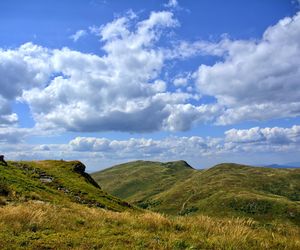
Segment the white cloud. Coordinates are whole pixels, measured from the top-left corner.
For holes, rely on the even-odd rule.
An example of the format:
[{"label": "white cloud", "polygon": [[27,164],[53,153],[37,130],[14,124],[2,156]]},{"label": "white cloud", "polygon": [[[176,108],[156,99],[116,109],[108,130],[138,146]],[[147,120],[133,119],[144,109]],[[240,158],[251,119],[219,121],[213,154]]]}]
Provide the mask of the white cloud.
[{"label": "white cloud", "polygon": [[232,129],[225,132],[225,136],[217,138],[193,136],[189,137],[167,137],[163,139],[157,140],[141,138],[131,138],[127,140],[110,140],[106,138],[86,137],[77,137],[69,142],[72,151],[87,152],[96,152],[101,153],[108,157],[114,156],[114,158],[127,159],[134,158],[138,159],[151,158],[165,159],[177,157],[184,159],[196,157],[201,157],[222,154],[231,154],[238,151],[266,152],[271,151],[277,152],[279,150],[290,150],[299,151],[300,139],[300,126],[296,125],[290,128],[272,127],[274,128],[262,128],[256,127],[243,130]]},{"label": "white cloud", "polygon": [[[234,129],[226,131],[222,137],[208,137],[192,136],[188,137],[182,136],[169,136],[161,139],[131,138],[121,140],[93,137],[77,137],[73,139],[66,144],[48,144],[39,145],[25,144],[21,141],[7,140],[1,143],[1,150],[5,155],[7,159],[23,160],[42,159],[63,159],[67,160],[76,159],[85,162],[88,166],[89,171],[112,165],[118,163],[141,159],[148,160],[168,161],[181,159],[186,160],[196,167],[210,166],[222,162],[235,162],[253,164],[271,163],[274,159],[287,162],[300,160],[299,156],[300,136],[300,126],[295,125],[289,128],[276,127],[270,128],[262,128],[256,127],[242,130]],[[16,130],[6,131],[0,130],[0,143],[2,134],[9,134],[16,138]],[[30,133],[27,131],[23,131],[19,130],[19,132]],[[268,158],[271,154],[272,158]]]},{"label": "white cloud", "polygon": [[[216,121],[220,124],[229,124],[246,120],[265,120],[271,118],[294,117],[300,115],[300,49],[299,45],[300,37],[300,13],[299,13],[291,18],[288,17],[281,20],[275,25],[270,27],[265,31],[261,40],[239,40],[233,41],[225,38],[219,43],[209,47],[214,48],[211,54],[216,55],[216,50],[223,53],[224,62],[218,62],[211,66],[201,65],[195,75],[197,82],[198,90],[202,93],[214,96],[219,100],[217,102],[229,109]],[[205,50],[209,52],[210,48]]]},{"label": "white cloud", "polygon": [[185,86],[187,85],[188,81],[188,79],[186,78],[181,77],[179,78],[174,79],[173,83],[176,87]]},{"label": "white cloud", "polygon": [[[292,18],[286,18],[266,30],[261,40],[231,40],[225,35],[219,43],[205,41],[170,43],[178,46],[177,48],[165,46],[161,47],[159,42],[162,35],[166,35],[172,29],[180,25],[171,11],[152,12],[147,19],[139,20],[135,13],[131,11],[125,15],[99,27],[90,28],[90,31],[98,35],[104,52],[103,56],[83,53],[66,48],[52,50],[29,43],[23,45],[16,49],[0,50],[0,128],[17,124],[19,118],[10,105],[16,100],[27,102],[39,130],[60,129],[83,132],[92,131],[114,131],[147,132],[164,130],[175,131],[184,131],[199,123],[232,124],[248,120],[265,120],[277,118],[295,117],[300,115],[300,49],[299,45],[300,33],[300,13]],[[222,60],[211,66],[201,65],[193,75],[193,80],[190,74],[162,77],[169,60],[186,59],[194,55],[208,55],[219,56]],[[203,94],[217,98],[217,104],[195,104]],[[172,79],[177,92],[172,92],[168,86],[173,83],[165,79]],[[195,78],[198,94],[192,82]]]},{"label": "white cloud", "polygon": [[[285,159],[286,162],[300,158],[296,156],[299,152],[300,140],[300,126],[296,125],[290,128],[272,127],[274,128],[260,128],[256,127],[243,130],[232,129],[225,132],[223,137],[218,137],[214,138],[210,137],[203,138],[198,136],[182,137],[172,136],[157,140],[141,138],[132,138],[125,140],[111,140],[106,138],[86,137],[77,137],[69,142],[70,150],[81,153],[82,155],[94,153],[103,160],[114,158],[113,165],[117,162],[122,162],[139,159],[146,159],[164,161],[183,159],[192,162],[198,166],[207,166],[225,161],[232,162],[235,158],[239,162],[249,163],[250,164],[268,162],[272,161],[268,158],[271,154],[273,159]],[[242,152],[243,152],[243,158],[237,158]],[[277,152],[281,153],[279,158]]]},{"label": "white cloud", "polygon": [[291,144],[300,144],[300,126],[295,125],[290,128],[272,127],[274,128],[262,128],[256,127],[246,130],[241,130],[233,129],[226,131],[225,136],[226,134],[226,141],[236,143],[254,143],[274,145]]},{"label": "white cloud", "polygon": [[51,73],[51,66],[49,63],[50,54],[49,50],[33,44],[31,43],[26,43],[15,50],[11,49],[5,50],[0,49],[0,76],[1,74],[0,83],[0,126],[10,125],[15,124],[18,120],[17,114],[12,111],[11,104],[16,98],[21,96],[24,90],[34,87],[40,87],[46,85],[48,79]]},{"label": "white cloud", "polygon": [[30,131],[31,130],[26,128],[8,127],[0,127],[0,144],[13,143],[19,143],[23,141],[25,137],[29,135]]},{"label": "white cloud", "polygon": [[11,108],[9,100],[5,99],[4,98],[0,96],[0,127],[3,126],[12,125],[18,122],[18,117],[16,113],[13,113]]},{"label": "white cloud", "polygon": [[49,146],[47,145],[39,145],[35,147],[34,150],[37,151],[50,151],[51,150]]},{"label": "white cloud", "polygon": [[87,31],[85,30],[79,30],[77,31],[72,35],[69,37],[75,42],[76,42],[81,38],[87,35]]},{"label": "white cloud", "polygon": [[169,0],[167,4],[164,4],[165,7],[170,8],[174,8],[178,6],[178,4],[177,0]]},{"label": "white cloud", "polygon": [[[189,129],[194,122],[193,117],[198,121],[204,118],[203,111],[207,107],[199,107],[188,104],[189,100],[195,98],[193,95],[185,93],[172,93],[167,91],[167,83],[159,78],[166,59],[164,52],[156,44],[162,34],[168,28],[175,27],[179,24],[170,11],[151,12],[148,19],[136,22],[135,17],[132,13],[127,16],[118,18],[112,22],[98,28],[93,26],[92,32],[97,33],[103,42],[103,48],[106,53],[103,57],[95,55],[81,53],[65,48],[61,50],[54,50],[50,59],[54,72],[59,72],[58,76],[54,77],[45,88],[34,88],[23,93],[23,98],[30,106],[38,127],[45,128],[62,128],[73,131],[103,131],[108,130],[142,132],[147,131]],[[184,126],[175,125],[173,121],[181,115],[189,118]],[[187,112],[186,116],[180,112]]]},{"label": "white cloud", "polygon": [[223,56],[226,51],[226,46],[228,42],[228,38],[227,40],[225,35],[223,41],[222,39],[219,43],[215,43],[207,41],[198,41],[194,42],[186,41],[180,41],[174,42],[174,48],[169,50],[165,50],[169,58],[174,59],[186,59],[192,57],[199,56],[205,56],[209,55],[214,56]]},{"label": "white cloud", "polygon": [[105,138],[83,137],[78,137],[71,141],[70,142],[71,149],[75,151],[88,152],[101,152],[107,156],[114,155],[115,158],[135,158],[162,157],[172,157],[170,158],[179,157],[189,157],[195,153],[200,154],[204,154],[209,153],[210,146],[204,138],[193,136],[195,137],[168,137],[164,139],[160,140],[147,139],[141,138],[139,139],[133,138],[126,140],[109,140]]},{"label": "white cloud", "polygon": [[186,131],[191,129],[192,125],[196,123],[208,123],[214,121],[215,117],[222,113],[222,108],[217,105],[207,105],[195,106],[191,104],[175,104],[177,105],[167,106],[170,110],[170,114],[166,120],[164,121],[166,126],[167,130],[174,131]]}]

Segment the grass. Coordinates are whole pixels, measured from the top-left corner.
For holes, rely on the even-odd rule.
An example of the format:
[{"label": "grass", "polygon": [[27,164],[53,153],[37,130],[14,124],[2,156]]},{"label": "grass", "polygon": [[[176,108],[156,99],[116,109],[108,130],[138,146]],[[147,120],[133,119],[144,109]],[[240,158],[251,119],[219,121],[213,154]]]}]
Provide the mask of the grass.
[{"label": "grass", "polygon": [[[0,204],[9,204],[15,202],[22,202],[30,200],[36,200],[58,204],[63,204],[73,202],[84,204],[92,206],[105,208],[116,211],[124,211],[130,209],[134,209],[130,204],[108,194],[101,189],[89,175],[84,172],[84,165],[77,161],[34,161],[30,162],[8,162],[8,166],[4,166],[0,165]],[[81,170],[75,168],[79,166]]]},{"label": "grass", "polygon": [[261,224],[251,219],[231,218],[217,218],[201,215],[190,217],[180,217],[166,216],[151,212],[142,213],[132,212],[117,212],[96,208],[91,208],[81,204],[75,203],[60,205],[44,202],[30,201],[22,203],[6,205],[0,208],[0,249],[7,249],[294,249],[300,249],[299,227],[288,224]]}]

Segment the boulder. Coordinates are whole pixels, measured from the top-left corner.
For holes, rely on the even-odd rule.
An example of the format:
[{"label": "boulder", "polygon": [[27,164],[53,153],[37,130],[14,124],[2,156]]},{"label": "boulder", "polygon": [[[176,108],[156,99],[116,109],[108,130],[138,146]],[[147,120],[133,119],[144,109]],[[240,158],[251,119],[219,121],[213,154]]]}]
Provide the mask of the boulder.
[{"label": "boulder", "polygon": [[75,172],[82,174],[85,173],[86,166],[82,163],[78,161],[78,163],[77,161],[73,168]]},{"label": "boulder", "polygon": [[3,165],[7,166],[7,163],[4,159],[4,155],[0,155],[0,161]]}]

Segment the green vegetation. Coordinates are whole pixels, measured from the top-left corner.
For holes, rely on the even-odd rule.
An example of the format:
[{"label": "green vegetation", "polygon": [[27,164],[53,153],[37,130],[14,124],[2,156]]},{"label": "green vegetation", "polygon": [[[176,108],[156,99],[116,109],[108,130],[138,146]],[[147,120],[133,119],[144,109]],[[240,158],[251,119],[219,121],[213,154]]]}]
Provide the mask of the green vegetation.
[{"label": "green vegetation", "polygon": [[8,203],[32,200],[36,200],[58,204],[64,204],[70,202],[75,202],[92,206],[105,208],[116,211],[122,211],[132,209],[131,205],[102,191],[98,185],[88,174],[84,172],[85,166],[81,163],[77,161],[72,161],[68,162],[64,161],[36,161],[34,162],[8,162],[8,166],[0,165],[0,203],[4,204]]},{"label": "green vegetation", "polygon": [[[180,162],[171,163],[167,163],[171,169],[174,166],[172,181],[165,177],[164,173],[164,163],[141,162],[139,161],[110,168],[92,175],[102,185],[103,189],[109,192],[128,201],[154,211],[172,215],[203,214],[220,217],[226,216],[249,217],[265,222],[278,221],[288,221],[300,225],[300,169],[278,169],[254,167],[235,164],[221,164],[206,170],[196,170],[182,166],[180,170]],[[129,183],[135,183],[135,190],[131,188],[130,193],[123,191]],[[146,183],[139,184],[139,180],[146,180]],[[156,192],[153,192],[153,187],[157,187]]]},{"label": "green vegetation", "polygon": [[299,228],[291,225],[278,224],[270,225],[262,225],[250,219],[221,219],[200,215],[192,217],[188,216],[180,217],[168,217],[152,212],[141,213],[133,212],[115,212],[98,208],[91,208],[75,203],[64,206],[31,201],[14,205],[8,205],[0,208],[0,248],[9,250],[14,249],[130,249],[253,249],[289,249],[293,250],[300,249]]},{"label": "green vegetation", "polygon": [[170,162],[166,163],[146,161],[136,161],[115,166],[92,174],[93,178],[112,194],[124,199],[130,200],[130,202],[137,204],[145,208],[155,205],[152,198],[164,191],[168,190],[176,184],[192,176],[196,171],[184,161]]},{"label": "green vegetation", "polygon": [[[167,163],[149,162],[137,162],[125,164],[103,171],[107,179],[100,183],[102,188],[105,182],[115,188],[115,193],[123,187],[129,189],[122,192],[123,197],[128,196],[141,206],[171,214],[165,215],[138,208],[103,191],[90,175],[84,172],[85,166],[77,161],[36,161],[32,162],[8,162],[8,166],[0,166],[0,249],[168,249],[300,249],[300,228],[298,224],[299,212],[299,170],[280,170],[260,169],[244,166],[227,164],[201,171],[195,170],[183,161]],[[258,219],[232,217],[241,214]],[[173,216],[178,213],[182,215],[190,214],[194,216]],[[127,176],[121,175],[125,168]],[[112,176],[120,178],[114,181]],[[256,184],[252,184],[255,175]],[[142,178],[143,182],[138,182],[138,178]],[[144,196],[148,199],[141,200]],[[272,181],[268,177],[272,177]]]}]

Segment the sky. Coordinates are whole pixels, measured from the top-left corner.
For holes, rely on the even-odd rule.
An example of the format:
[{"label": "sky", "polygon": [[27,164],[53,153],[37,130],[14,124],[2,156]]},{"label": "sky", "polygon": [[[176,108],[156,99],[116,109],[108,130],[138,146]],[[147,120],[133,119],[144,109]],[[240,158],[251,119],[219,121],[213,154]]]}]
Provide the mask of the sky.
[{"label": "sky", "polygon": [[172,161],[183,159],[196,168],[206,168],[222,162],[233,162],[256,165],[278,163],[300,162],[300,2],[295,0],[200,0],[129,1],[113,0],[56,0],[50,1],[28,0],[1,0],[0,5],[0,153],[5,155],[7,160],[33,160],[50,159],[81,160],[90,173],[119,163],[136,160]]}]

